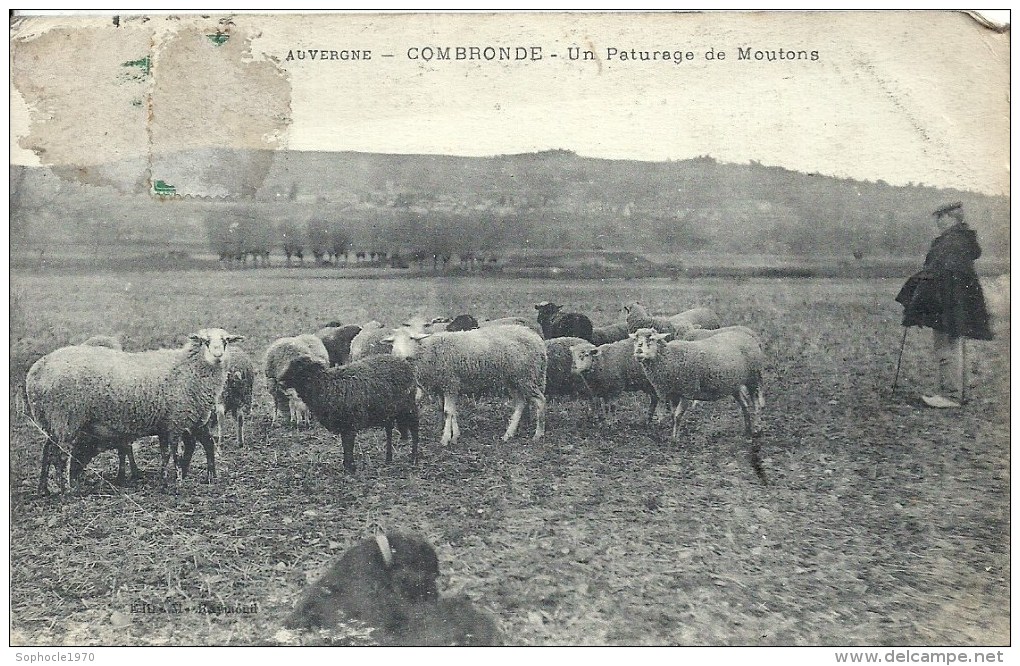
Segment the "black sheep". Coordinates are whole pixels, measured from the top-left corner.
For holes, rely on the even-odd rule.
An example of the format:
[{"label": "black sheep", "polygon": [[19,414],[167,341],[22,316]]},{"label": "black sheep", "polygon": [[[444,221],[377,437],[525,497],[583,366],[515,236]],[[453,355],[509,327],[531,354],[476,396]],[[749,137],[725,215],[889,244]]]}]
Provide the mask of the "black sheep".
[{"label": "black sheep", "polygon": [[561,313],[562,306],[547,302],[542,302],[534,306],[538,313],[538,321],[543,331],[543,336],[546,340],[561,337],[576,337],[591,342],[593,338],[593,325],[589,317],[583,314],[574,312]]},{"label": "black sheep", "polygon": [[449,324],[445,330],[449,332],[465,331],[479,328],[479,324],[476,318],[469,314],[462,314],[455,317]]},{"label": "black sheep", "polygon": [[345,365],[350,362],[350,349],[353,338],[361,331],[361,327],[356,325],[344,325],[346,326],[326,327],[314,333],[323,343],[326,348],[331,366]]},{"label": "black sheep", "polygon": [[373,427],[385,428],[387,442],[386,461],[392,461],[392,430],[395,423],[402,432],[409,431],[412,439],[412,461],[416,461],[418,453],[418,416],[415,400],[415,383],[412,369],[407,361],[388,355],[374,355],[345,366],[329,368],[322,362],[307,356],[300,356],[292,360],[277,379],[285,388],[293,388],[317,420],[331,432],[341,436],[344,450],[344,468],[349,473],[355,473],[353,456],[355,437],[358,430]]}]

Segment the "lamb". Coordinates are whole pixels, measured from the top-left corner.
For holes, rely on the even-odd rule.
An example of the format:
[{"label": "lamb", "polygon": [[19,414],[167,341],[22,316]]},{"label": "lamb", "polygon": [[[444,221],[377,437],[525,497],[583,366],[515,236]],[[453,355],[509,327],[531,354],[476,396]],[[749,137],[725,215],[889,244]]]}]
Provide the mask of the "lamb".
[{"label": "lamb", "polygon": [[273,423],[275,424],[278,416],[287,408],[290,422],[300,427],[302,421],[310,423],[307,407],[295,391],[286,389],[280,385],[278,378],[290,360],[299,356],[309,356],[329,363],[329,354],[321,340],[314,336],[305,334],[300,336],[280,338],[272,343],[265,353],[263,367],[268,389],[274,401]]},{"label": "lamb", "polygon": [[562,306],[545,301],[534,305],[538,313],[537,318],[542,331],[542,336],[546,339],[551,339],[557,337],[578,337],[591,342],[593,327],[590,319],[584,314],[573,312],[561,313]]},{"label": "lamb", "polygon": [[230,347],[225,355],[226,377],[224,388],[216,407],[217,439],[222,444],[222,422],[228,413],[234,417],[237,430],[237,442],[239,446],[244,446],[244,418],[251,413],[253,398],[253,388],[256,370],[252,357],[240,347]]},{"label": "lamb", "polygon": [[642,328],[651,328],[660,333],[667,334],[668,339],[681,338],[696,327],[689,322],[682,320],[674,321],[668,317],[655,316],[649,315],[646,309],[638,302],[632,302],[623,307],[627,316],[628,329],[631,336],[638,330]]},{"label": "lamb", "polygon": [[630,332],[626,321],[622,321],[600,327],[594,327],[592,331],[592,336],[591,343],[596,346],[613,343],[622,340],[627,340]]},{"label": "lamb", "polygon": [[757,337],[738,330],[720,332],[702,340],[692,341],[677,340],[666,342],[667,334],[657,332],[651,328],[642,328],[632,335],[634,342],[634,354],[660,399],[669,403],[672,411],[672,441],[677,442],[682,419],[694,400],[714,401],[731,395],[740,406],[745,422],[745,435],[753,439],[761,432],[759,410],[763,408],[762,375],[764,355]]},{"label": "lamb", "polygon": [[380,322],[373,320],[364,324],[361,331],[351,340],[350,361],[360,360],[371,355],[380,355],[390,353],[390,347],[381,341],[390,335],[391,331],[384,328]]},{"label": "lamb", "polygon": [[647,421],[652,422],[659,401],[655,391],[634,355],[634,343],[628,339],[602,345],[597,347],[591,343],[582,341],[569,347],[572,357],[572,372],[579,376],[583,377],[597,403],[616,398],[624,392],[641,391],[650,396]]},{"label": "lamb", "polygon": [[392,354],[411,361],[418,387],[425,393],[442,395],[445,419],[441,445],[445,446],[458,440],[460,433],[457,417],[457,398],[461,393],[482,394],[510,394],[514,400],[514,410],[502,441],[506,441],[515,435],[526,405],[531,402],[536,421],[535,440],[542,438],[545,428],[545,398],[547,355],[544,343],[536,333],[519,325],[489,327],[466,331],[429,334],[397,329],[389,339],[393,346]]},{"label": "lamb", "polygon": [[547,356],[546,383],[546,396],[559,395],[590,395],[590,390],[583,377],[579,374],[572,372],[572,346],[582,344],[591,344],[581,338],[571,337],[561,337],[545,341]]},{"label": "lamb", "polygon": [[325,327],[313,334],[321,340],[328,353],[329,361],[332,366],[345,365],[350,362],[351,348],[352,341],[362,329],[356,325]]},{"label": "lamb", "polygon": [[343,462],[345,471],[352,474],[356,471],[353,456],[356,431],[370,427],[384,427],[386,435],[386,462],[392,462],[392,430],[395,423],[401,426],[401,432],[409,431],[412,439],[412,461],[416,461],[418,453],[418,416],[415,400],[415,380],[411,367],[407,361],[388,355],[376,355],[339,367],[329,368],[327,362],[307,355],[291,358],[277,379],[285,387],[295,390],[320,423],[331,432],[341,436],[343,448]]},{"label": "lamb", "polygon": [[697,328],[706,329],[717,329],[721,327],[721,322],[717,314],[709,308],[705,307],[691,308],[668,318],[675,325],[687,323]]},{"label": "lamb", "polygon": [[224,356],[229,346],[244,339],[217,328],[205,328],[192,335],[181,349],[131,353],[100,347],[78,345],[57,349],[36,362],[27,375],[26,386],[32,417],[47,436],[43,451],[39,492],[48,493],[48,473],[51,465],[59,469],[61,454],[70,453],[61,481],[62,489],[69,478],[78,478],[91,457],[103,449],[116,448],[122,460],[116,483],[124,483],[124,458],[129,457],[133,478],[139,474],[130,448],[133,440],[152,435],[159,436],[164,476],[171,453],[177,468],[177,442],[190,431],[200,438],[206,451],[208,481],[215,477],[214,446],[201,433],[212,414],[226,379]]}]

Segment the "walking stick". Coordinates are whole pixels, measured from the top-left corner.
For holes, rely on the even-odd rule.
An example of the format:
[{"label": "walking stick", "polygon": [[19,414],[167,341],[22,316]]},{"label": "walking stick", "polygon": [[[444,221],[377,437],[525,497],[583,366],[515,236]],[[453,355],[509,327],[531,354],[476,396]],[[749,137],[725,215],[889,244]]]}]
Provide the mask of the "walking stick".
[{"label": "walking stick", "polygon": [[904,330],[901,342],[894,379],[891,391],[895,393],[898,383],[898,376],[900,372],[901,362],[904,350],[907,333],[910,327],[904,326]]},{"label": "walking stick", "polygon": [[961,336],[960,341],[961,348],[960,379],[960,401],[962,405],[966,402],[967,378],[966,338]]}]

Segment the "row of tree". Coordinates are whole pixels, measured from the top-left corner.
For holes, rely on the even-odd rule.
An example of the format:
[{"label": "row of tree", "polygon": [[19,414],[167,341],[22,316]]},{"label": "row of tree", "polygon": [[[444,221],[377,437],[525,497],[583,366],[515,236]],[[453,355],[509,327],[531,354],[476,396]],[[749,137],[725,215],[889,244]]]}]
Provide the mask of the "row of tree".
[{"label": "row of tree", "polygon": [[424,269],[429,263],[435,269],[445,266],[454,258],[473,267],[480,263],[494,263],[515,237],[525,238],[523,223],[514,217],[489,214],[475,215],[402,211],[360,211],[362,215],[334,216],[329,218],[314,216],[302,222],[287,216],[275,221],[270,209],[245,206],[208,215],[205,219],[206,232],[212,249],[223,263],[259,266],[270,264],[270,254],[281,250],[287,265],[312,261],[317,265],[366,260],[371,262],[386,261],[396,267],[407,267],[413,263]]}]

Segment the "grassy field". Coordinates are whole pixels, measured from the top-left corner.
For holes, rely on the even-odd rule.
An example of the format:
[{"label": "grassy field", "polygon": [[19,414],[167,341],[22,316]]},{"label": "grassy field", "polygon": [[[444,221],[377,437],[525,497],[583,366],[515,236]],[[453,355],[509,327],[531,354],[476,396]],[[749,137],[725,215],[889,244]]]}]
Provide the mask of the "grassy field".
[{"label": "grassy field", "polygon": [[[1002,645],[1010,642],[1009,316],[996,320],[996,341],[968,344],[972,400],[962,412],[924,410],[916,397],[933,383],[929,332],[909,331],[898,393],[889,392],[902,330],[894,297],[901,280],[753,279],[570,281],[459,279],[342,280],[335,271],[261,271],[104,274],[81,276],[12,275],[12,373],[30,355],[98,333],[122,333],[128,350],[182,343],[188,332],[216,325],[247,337],[243,346],[258,356],[274,337],[312,331],[327,321],[398,323],[411,314],[528,315],[534,302],[548,299],[588,313],[597,325],[617,319],[622,302],[639,299],[658,313],[710,305],[728,322],[760,330],[769,360],[762,455],[767,487],[752,472],[738,408],[732,401],[702,404],[689,414],[682,446],[670,446],[665,423],[643,425],[644,396],[625,397],[614,419],[597,423],[582,400],[549,400],[547,438],[498,441],[509,415],[509,401],[486,399],[462,408],[462,440],[455,448],[439,449],[441,422],[436,402],[423,409],[423,460],[413,468],[402,446],[389,467],[383,464],[384,435],[372,430],[359,436],[359,475],[343,476],[340,445],[321,427],[298,430],[270,425],[270,401],[260,380],[246,447],[234,444],[231,430],[217,460],[219,479],[209,486],[192,477],[168,493],[157,478],[159,447],[144,441],[135,446],[146,479],[124,490],[111,487],[117,456],[98,457],[83,488],[59,497],[36,496],[42,438],[24,415],[12,409],[10,447],[12,644],[259,644],[312,639],[277,634],[300,590],[351,543],[379,528],[419,532],[437,546],[444,593],[464,593],[497,615],[511,645]],[[251,614],[201,613],[203,603],[253,607]],[[142,603],[177,610],[181,613],[136,613]]]}]

